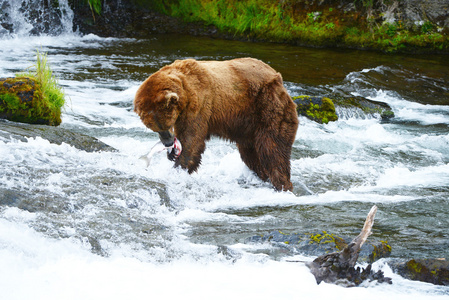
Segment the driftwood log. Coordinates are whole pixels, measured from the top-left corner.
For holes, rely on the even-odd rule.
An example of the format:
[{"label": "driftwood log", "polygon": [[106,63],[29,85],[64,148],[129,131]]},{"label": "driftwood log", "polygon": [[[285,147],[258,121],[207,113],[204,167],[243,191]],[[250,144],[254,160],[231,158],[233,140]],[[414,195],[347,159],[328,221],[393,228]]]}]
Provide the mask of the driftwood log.
[{"label": "driftwood log", "polygon": [[360,285],[363,281],[367,280],[371,281],[376,280],[380,282],[392,283],[391,278],[385,277],[382,271],[374,272],[371,269],[371,264],[368,265],[366,269],[355,268],[361,246],[364,244],[371,232],[372,227],[374,223],[374,218],[377,211],[377,206],[373,206],[369,212],[362,230],[360,234],[349,244],[341,251],[323,255],[318,257],[312,262],[307,264],[319,285],[323,281],[329,283],[334,283],[346,286],[355,286]]}]

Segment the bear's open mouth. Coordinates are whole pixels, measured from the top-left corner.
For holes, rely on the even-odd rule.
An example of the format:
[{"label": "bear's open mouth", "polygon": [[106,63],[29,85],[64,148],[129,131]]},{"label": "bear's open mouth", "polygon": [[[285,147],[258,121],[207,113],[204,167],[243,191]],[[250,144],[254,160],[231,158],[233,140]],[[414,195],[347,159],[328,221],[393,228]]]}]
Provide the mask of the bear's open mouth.
[{"label": "bear's open mouth", "polygon": [[174,142],[174,138],[175,138],[174,134],[167,130],[168,131],[160,131],[158,132],[160,140],[164,145],[165,147],[169,147],[173,146]]}]

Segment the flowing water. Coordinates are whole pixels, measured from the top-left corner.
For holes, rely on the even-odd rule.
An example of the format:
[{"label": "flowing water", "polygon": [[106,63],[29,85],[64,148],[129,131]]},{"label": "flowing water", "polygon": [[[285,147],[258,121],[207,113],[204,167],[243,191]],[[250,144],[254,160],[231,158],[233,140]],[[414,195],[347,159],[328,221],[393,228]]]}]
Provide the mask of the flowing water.
[{"label": "flowing water", "polygon": [[[39,299],[158,298],[167,296],[194,299],[319,299],[326,296],[371,299],[448,298],[449,289],[407,280],[393,273],[384,258],[373,266],[393,278],[393,285],[369,283],[361,287],[348,289],[323,283],[318,286],[305,265],[287,260],[313,260],[312,256],[266,243],[250,243],[249,238],[276,230],[286,233],[317,233],[323,231],[346,237],[356,237],[372,204],[379,206],[371,239],[389,241],[394,259],[449,257],[449,60],[447,56],[386,55],[361,51],[312,49],[275,44],[251,43],[172,35],[150,36],[145,40],[107,38],[73,33],[69,22],[57,35],[32,36],[23,21],[13,33],[4,33],[0,38],[0,77],[11,76],[33,64],[37,50],[48,53],[48,59],[67,96],[61,127],[95,137],[117,149],[113,152],[85,152],[66,144],[56,145],[38,137],[22,141],[11,138],[0,138],[0,288],[3,299]],[[323,126],[301,117],[291,160],[294,193],[279,193],[257,178],[242,162],[234,144],[214,138],[208,142],[199,171],[192,175],[174,168],[163,152],[156,155],[147,169],[140,159],[158,140],[157,135],[144,127],[133,111],[133,97],[140,84],[153,72],[177,59],[191,58],[223,60],[248,56],[261,59],[283,74],[285,85],[292,96],[303,94],[321,95],[331,91],[362,96],[389,104],[397,116],[389,123],[378,119],[355,117],[347,113],[338,121]]]}]

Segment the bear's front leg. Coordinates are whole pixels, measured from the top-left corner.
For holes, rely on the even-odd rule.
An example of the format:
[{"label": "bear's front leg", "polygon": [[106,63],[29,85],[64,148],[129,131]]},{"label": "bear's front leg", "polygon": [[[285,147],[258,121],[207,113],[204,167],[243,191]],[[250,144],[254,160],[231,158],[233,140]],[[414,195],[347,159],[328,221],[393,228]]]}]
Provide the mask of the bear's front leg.
[{"label": "bear's front leg", "polygon": [[175,167],[180,166],[184,169],[187,169],[189,174],[196,172],[201,162],[202,153],[204,152],[205,146],[206,134],[197,132],[190,134],[186,131],[183,132],[179,133],[178,132],[177,136],[183,148],[183,149],[180,155],[175,161]]}]

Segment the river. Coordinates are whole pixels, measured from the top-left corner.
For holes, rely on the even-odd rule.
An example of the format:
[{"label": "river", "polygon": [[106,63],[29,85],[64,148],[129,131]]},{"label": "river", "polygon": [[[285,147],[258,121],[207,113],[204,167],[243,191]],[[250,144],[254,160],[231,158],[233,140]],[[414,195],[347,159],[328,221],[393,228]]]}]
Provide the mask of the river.
[{"label": "river", "polygon": [[[449,60],[447,56],[390,55],[352,50],[315,49],[265,43],[250,43],[177,35],[154,35],[142,40],[110,38],[78,34],[67,29],[58,35],[3,34],[0,38],[0,77],[11,76],[33,65],[37,50],[47,53],[52,68],[67,96],[61,127],[95,137],[119,151],[86,153],[67,144],[57,145],[38,137],[22,141],[11,138],[0,138],[0,288],[3,299],[120,299],[173,297],[187,299],[319,299],[326,297],[373,299],[447,299],[449,288],[407,280],[392,272],[387,263],[389,259],[449,257]],[[153,72],[177,59],[221,60],[249,56],[263,60],[282,73],[286,87],[291,95],[321,95],[330,91],[363,96],[369,99],[389,103],[396,117],[386,123],[376,118],[342,117],[336,122],[322,125],[301,117],[291,160],[294,191],[278,193],[251,173],[241,160],[234,144],[214,138],[208,142],[200,169],[193,176],[174,168],[163,153],[156,155],[147,169],[140,159],[158,140],[157,135],[144,127],[133,110],[133,97],[140,84]],[[286,233],[318,233],[324,231],[346,237],[354,237],[359,233],[367,213],[375,203],[379,208],[370,240],[387,240],[392,247],[391,258],[380,260],[373,265],[393,279],[393,285],[370,283],[350,289],[324,283],[316,285],[314,277],[304,265],[290,260],[313,260],[313,256],[267,243],[248,242],[249,238],[276,230]]]}]

